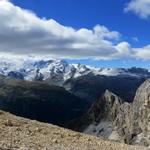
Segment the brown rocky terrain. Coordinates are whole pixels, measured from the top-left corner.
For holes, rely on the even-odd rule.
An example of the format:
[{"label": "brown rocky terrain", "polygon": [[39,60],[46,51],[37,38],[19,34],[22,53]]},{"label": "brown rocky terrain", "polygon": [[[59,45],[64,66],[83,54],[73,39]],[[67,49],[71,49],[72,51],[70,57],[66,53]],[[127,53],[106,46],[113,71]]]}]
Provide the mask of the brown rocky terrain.
[{"label": "brown rocky terrain", "polygon": [[2,111],[0,111],[0,149],[3,150],[142,150],[148,150],[149,148],[131,146],[123,144],[107,141],[91,136],[72,131],[49,124],[37,122],[37,121],[21,118]]}]

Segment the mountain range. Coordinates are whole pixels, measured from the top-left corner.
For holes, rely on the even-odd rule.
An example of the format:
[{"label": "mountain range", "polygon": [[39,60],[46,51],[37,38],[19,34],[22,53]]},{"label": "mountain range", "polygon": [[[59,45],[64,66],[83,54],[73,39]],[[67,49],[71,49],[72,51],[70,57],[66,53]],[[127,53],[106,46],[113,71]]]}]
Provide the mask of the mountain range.
[{"label": "mountain range", "polygon": [[136,90],[141,83],[145,81],[150,76],[150,72],[148,69],[140,68],[135,67],[126,69],[122,68],[96,68],[80,64],[70,64],[64,60],[36,60],[32,59],[20,60],[22,59],[14,60],[2,59],[0,62],[0,74],[13,78],[18,79],[30,81],[43,81],[49,84],[64,87],[68,91],[81,98],[86,100],[90,105],[95,99],[99,98],[102,94],[107,89],[115,93],[119,96],[126,101],[132,101]]},{"label": "mountain range", "polygon": [[30,81],[35,80],[40,80],[47,81],[54,84],[61,86],[69,79],[76,78],[87,75],[91,75],[98,76],[96,75],[107,76],[116,76],[133,77],[138,78],[145,77],[149,77],[150,75],[150,71],[147,69],[141,68],[137,68],[135,67],[126,69],[124,68],[98,68],[84,65],[80,64],[69,64],[67,61],[63,60],[30,60],[32,59],[23,60],[19,59],[16,61],[5,59],[4,59],[0,61],[0,74],[11,77],[19,79],[30,80]]}]

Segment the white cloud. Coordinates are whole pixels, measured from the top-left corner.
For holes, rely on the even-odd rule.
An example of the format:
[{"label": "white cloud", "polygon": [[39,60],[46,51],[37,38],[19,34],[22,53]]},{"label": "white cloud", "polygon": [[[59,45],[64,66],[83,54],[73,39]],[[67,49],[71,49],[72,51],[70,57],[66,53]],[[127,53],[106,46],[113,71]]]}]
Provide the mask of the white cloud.
[{"label": "white cloud", "polygon": [[21,8],[16,6],[10,2],[4,0],[0,0],[0,21],[1,19],[0,28],[0,52],[12,53],[17,54],[30,54],[49,55],[53,57],[78,58],[93,58],[97,57],[100,59],[108,59],[113,57],[118,54],[118,51],[110,40],[118,40],[120,36],[121,36],[119,32],[115,31],[110,31],[105,26],[96,25],[93,29],[89,30],[90,29],[83,28],[76,30],[73,28],[64,26],[52,19],[48,20],[39,18],[32,12]]},{"label": "white cloud", "polygon": [[96,25],[94,28],[94,33],[99,37],[102,39],[106,38],[107,39],[119,39],[121,35],[120,34],[119,32],[115,31],[110,31],[104,26]]},{"label": "white cloud", "polygon": [[7,1],[8,2],[10,0],[0,0],[1,1]]},{"label": "white cloud", "polygon": [[150,60],[150,45],[148,45],[142,48],[138,48],[134,49],[136,58],[138,58],[146,60]]},{"label": "white cloud", "polygon": [[127,7],[123,10],[126,12],[133,12],[141,18],[146,19],[149,17],[150,17],[150,0],[131,0],[130,3],[128,3]]},{"label": "white cloud", "polygon": [[132,48],[130,44],[126,42],[123,42],[119,43],[116,47],[116,48],[119,52],[119,56],[120,55],[124,57],[129,57],[133,52],[132,53]]},{"label": "white cloud", "polygon": [[147,47],[136,49],[131,47],[131,45],[125,41],[119,42],[121,35],[118,31],[111,31],[107,28],[105,26],[97,25],[91,29],[82,28],[77,30],[71,27],[64,26],[52,19],[48,20],[39,18],[36,14],[28,10],[23,9],[17,6],[6,0],[0,0],[0,21],[1,19],[0,28],[0,56],[8,56],[9,59],[12,54],[16,57],[15,58],[19,56],[22,57],[22,55],[28,55],[40,57],[62,58],[81,59],[87,58],[100,59],[112,59],[133,57],[134,58],[139,57],[137,58],[147,59],[147,56],[145,56],[146,51],[149,51]]}]

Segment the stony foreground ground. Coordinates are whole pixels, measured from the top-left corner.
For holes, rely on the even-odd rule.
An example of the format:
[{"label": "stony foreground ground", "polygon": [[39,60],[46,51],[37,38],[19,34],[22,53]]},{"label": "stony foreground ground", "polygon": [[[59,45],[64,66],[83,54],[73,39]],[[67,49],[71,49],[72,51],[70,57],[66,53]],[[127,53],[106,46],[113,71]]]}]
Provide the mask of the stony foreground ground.
[{"label": "stony foreground ground", "polygon": [[102,140],[92,136],[90,136],[75,132],[55,126],[50,124],[42,123],[36,121],[32,121],[27,119],[21,118],[2,111],[0,111],[0,150],[148,150],[149,148],[130,146],[123,144],[107,141]]}]

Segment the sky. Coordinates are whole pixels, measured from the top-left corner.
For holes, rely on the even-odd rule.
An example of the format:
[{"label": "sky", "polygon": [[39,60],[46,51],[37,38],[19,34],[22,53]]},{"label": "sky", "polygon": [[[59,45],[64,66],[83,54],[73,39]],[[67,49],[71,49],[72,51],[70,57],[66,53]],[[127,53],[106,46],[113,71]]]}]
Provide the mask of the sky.
[{"label": "sky", "polygon": [[24,57],[28,55],[35,57],[40,57],[44,59],[45,57],[52,58],[66,59],[71,63],[79,63],[103,67],[129,67],[133,66],[142,67],[149,67],[150,61],[150,28],[149,30],[150,22],[150,0],[97,0],[45,0],[47,1],[39,0],[22,0],[24,1],[16,0],[0,0],[0,55],[8,57],[14,55],[17,57]]}]

